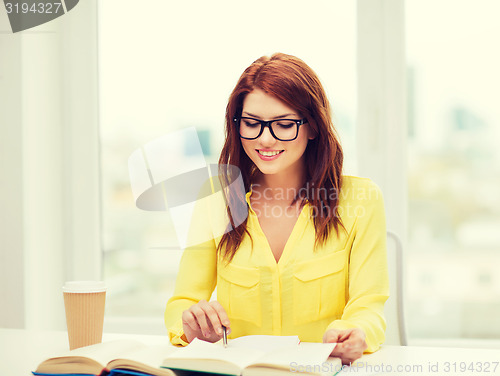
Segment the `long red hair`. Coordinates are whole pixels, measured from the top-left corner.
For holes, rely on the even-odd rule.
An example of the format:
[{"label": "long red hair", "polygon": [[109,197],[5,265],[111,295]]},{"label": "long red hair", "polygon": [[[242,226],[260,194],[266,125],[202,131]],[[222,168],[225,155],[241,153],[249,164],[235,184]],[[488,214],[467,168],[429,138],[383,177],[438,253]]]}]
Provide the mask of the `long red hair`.
[{"label": "long red hair", "polygon": [[[225,116],[225,142],[219,160],[219,166],[237,165],[241,172],[246,193],[250,188],[258,171],[255,165],[246,154],[242,146],[237,127],[233,119],[241,115],[245,96],[257,88],[277,98],[308,120],[308,124],[316,137],[309,141],[305,151],[306,173],[306,182],[298,199],[303,207],[307,199],[313,210],[317,244],[325,243],[333,228],[338,234],[339,226],[343,227],[338,212],[339,194],[342,182],[343,152],[331,118],[330,105],[322,85],[314,71],[299,58],[281,53],[275,53],[270,57],[264,56],[255,61],[243,72],[229,98]],[[222,236],[218,249],[225,261],[230,262],[246,234],[251,237],[246,227],[246,219],[239,226],[228,209],[229,217],[233,226],[231,230]],[[245,205],[244,199],[241,195],[227,198]],[[311,194],[310,189],[320,192],[327,194]],[[227,174],[226,170],[221,175]]]}]

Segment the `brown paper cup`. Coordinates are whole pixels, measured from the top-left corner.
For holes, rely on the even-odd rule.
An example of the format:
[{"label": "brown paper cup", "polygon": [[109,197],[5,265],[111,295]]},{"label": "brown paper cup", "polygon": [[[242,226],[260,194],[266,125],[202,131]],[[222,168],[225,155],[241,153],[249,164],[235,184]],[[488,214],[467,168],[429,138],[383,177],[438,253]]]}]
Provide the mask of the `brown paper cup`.
[{"label": "brown paper cup", "polygon": [[70,350],[99,343],[102,341],[103,324],[104,318],[106,288],[103,282],[83,281],[76,281],[72,282],[67,282],[63,288],[67,327]]}]

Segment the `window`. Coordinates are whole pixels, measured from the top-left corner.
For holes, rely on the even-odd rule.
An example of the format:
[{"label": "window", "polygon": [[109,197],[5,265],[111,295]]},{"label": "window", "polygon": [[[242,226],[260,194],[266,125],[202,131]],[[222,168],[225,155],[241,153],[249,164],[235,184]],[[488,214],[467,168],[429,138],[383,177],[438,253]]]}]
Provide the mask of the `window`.
[{"label": "window", "polygon": [[406,22],[408,67],[409,127],[409,247],[407,255],[408,275],[408,325],[411,337],[444,338],[498,338],[500,334],[500,281],[498,270],[500,263],[500,150],[496,144],[500,138],[500,110],[498,98],[500,56],[497,51],[500,28],[496,17],[500,12],[500,3],[495,0],[475,2],[448,0],[444,1],[408,0],[406,4]]},{"label": "window", "polygon": [[127,161],[132,152],[149,141],[180,128],[195,126],[202,144],[207,162],[216,163],[222,145],[225,107],[230,93],[241,73],[256,58],[276,52],[290,53],[301,58],[316,71],[327,91],[346,156],[346,173],[356,174],[354,128],[356,108],[356,3],[343,1],[312,1],[305,6],[302,1],[255,1],[251,3],[237,1],[183,2],[149,1],[138,8],[137,1],[107,0],[99,3],[99,40],[102,207],[102,233],[104,277],[108,284],[107,316],[119,319],[134,317],[143,320],[155,318],[154,331],[161,327],[165,303],[172,294],[180,253],[169,212],[145,212],[135,208],[128,178]]}]

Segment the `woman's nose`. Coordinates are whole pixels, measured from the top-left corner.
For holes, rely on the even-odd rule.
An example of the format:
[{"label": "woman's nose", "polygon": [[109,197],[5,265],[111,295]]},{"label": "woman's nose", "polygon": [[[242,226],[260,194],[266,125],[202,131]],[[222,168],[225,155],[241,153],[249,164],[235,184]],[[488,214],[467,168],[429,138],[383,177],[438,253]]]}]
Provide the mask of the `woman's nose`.
[{"label": "woman's nose", "polygon": [[265,127],[263,131],[263,132],[259,138],[260,143],[264,145],[271,145],[273,144],[277,141],[273,136],[270,131],[269,127]]}]

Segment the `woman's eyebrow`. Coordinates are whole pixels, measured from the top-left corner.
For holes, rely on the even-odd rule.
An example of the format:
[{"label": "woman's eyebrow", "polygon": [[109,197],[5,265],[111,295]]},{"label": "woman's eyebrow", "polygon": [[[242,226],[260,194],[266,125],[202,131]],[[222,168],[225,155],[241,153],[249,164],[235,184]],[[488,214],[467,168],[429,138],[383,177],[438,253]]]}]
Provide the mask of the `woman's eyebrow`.
[{"label": "woman's eyebrow", "polygon": [[[289,116],[294,116],[294,117],[298,116],[297,114],[293,113],[286,113],[288,114],[284,114],[271,118],[272,120],[276,119],[280,119],[285,118]],[[258,118],[256,119],[260,119],[262,118],[258,115],[253,114],[246,111],[244,111],[243,114],[245,114],[251,117]]]}]

